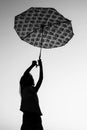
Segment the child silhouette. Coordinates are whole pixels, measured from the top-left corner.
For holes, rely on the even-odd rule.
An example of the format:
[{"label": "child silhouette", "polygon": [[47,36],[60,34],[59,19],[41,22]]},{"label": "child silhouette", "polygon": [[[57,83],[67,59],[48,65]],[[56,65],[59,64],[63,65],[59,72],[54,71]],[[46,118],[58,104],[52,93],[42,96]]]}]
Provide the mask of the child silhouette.
[{"label": "child silhouette", "polygon": [[31,65],[24,73],[20,80],[20,86],[21,100],[21,104],[20,109],[23,113],[23,122],[21,128],[21,130],[43,130],[42,121],[41,119],[42,113],[40,109],[38,97],[37,93],[41,85],[43,78],[43,68],[41,59],[39,57],[38,63],[39,69],[40,67],[39,74],[39,78],[37,83],[36,84],[35,86],[34,81],[34,80],[31,74],[30,75],[30,70],[31,72],[32,68],[36,66],[37,68],[37,62],[35,61],[33,61]]}]

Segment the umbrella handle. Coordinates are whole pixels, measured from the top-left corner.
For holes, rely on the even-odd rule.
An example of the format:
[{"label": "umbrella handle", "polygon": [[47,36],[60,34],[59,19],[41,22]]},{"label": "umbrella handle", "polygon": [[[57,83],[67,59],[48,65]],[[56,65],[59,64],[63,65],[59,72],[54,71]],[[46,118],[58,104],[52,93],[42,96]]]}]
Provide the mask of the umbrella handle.
[{"label": "umbrella handle", "polygon": [[[40,47],[39,59],[40,61],[41,57],[42,47],[41,49]],[[39,66],[37,63],[36,68]]]}]

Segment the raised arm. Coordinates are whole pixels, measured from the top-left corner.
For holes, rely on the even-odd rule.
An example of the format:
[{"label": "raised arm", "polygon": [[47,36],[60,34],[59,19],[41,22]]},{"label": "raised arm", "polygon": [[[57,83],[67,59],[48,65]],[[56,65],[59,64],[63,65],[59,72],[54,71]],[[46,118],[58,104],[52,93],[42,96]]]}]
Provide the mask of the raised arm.
[{"label": "raised arm", "polygon": [[24,72],[24,75],[28,74],[32,69],[34,66],[37,66],[37,62],[36,61],[32,61],[32,63],[28,69]]},{"label": "raised arm", "polygon": [[38,92],[39,89],[43,80],[43,68],[41,59],[38,60],[39,70],[40,68],[39,73],[39,79],[35,87],[36,92]]}]

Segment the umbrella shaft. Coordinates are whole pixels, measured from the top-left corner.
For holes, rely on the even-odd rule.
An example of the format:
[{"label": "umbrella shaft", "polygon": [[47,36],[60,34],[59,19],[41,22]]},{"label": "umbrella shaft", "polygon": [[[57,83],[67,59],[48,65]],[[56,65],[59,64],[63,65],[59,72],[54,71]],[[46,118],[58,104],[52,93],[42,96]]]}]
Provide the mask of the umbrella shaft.
[{"label": "umbrella shaft", "polygon": [[40,50],[39,59],[41,59],[41,55],[42,49],[41,47]]},{"label": "umbrella shaft", "polygon": [[44,25],[41,26],[42,32],[41,41],[41,45],[40,50],[39,59],[41,59],[41,55],[43,42],[43,37]]}]

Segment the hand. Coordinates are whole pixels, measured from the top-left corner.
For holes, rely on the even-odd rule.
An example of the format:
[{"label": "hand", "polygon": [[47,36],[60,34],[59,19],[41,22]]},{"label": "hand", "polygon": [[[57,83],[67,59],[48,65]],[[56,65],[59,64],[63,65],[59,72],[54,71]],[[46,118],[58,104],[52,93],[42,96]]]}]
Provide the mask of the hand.
[{"label": "hand", "polygon": [[42,61],[39,57],[38,64],[40,67],[42,65]]},{"label": "hand", "polygon": [[33,60],[35,61],[32,61],[32,65],[35,66],[37,66],[37,61]]}]

